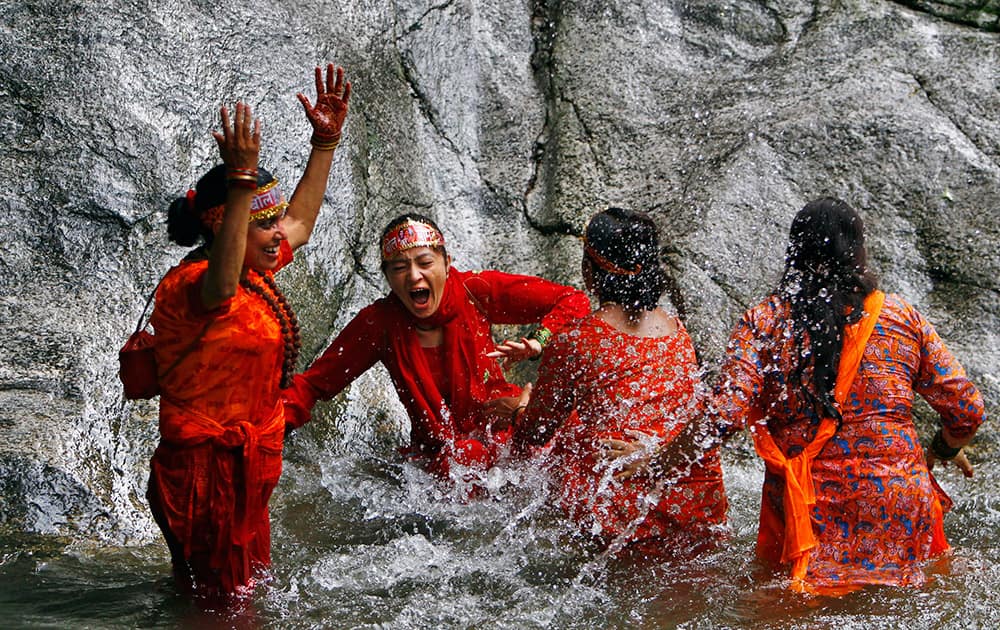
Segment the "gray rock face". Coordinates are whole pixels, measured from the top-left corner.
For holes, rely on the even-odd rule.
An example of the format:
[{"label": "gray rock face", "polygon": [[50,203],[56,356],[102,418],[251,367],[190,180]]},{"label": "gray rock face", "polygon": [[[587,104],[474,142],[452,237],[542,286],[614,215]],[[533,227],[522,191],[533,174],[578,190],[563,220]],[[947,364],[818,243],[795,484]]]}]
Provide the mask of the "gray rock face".
[{"label": "gray rock face", "polygon": [[[264,120],[263,163],[291,188],[306,163],[309,127],[293,94],[312,92],[312,66],[330,60],[345,66],[354,85],[351,114],[315,237],[283,281],[305,327],[305,356],[314,356],[359,308],[384,292],[374,242],[385,221],[403,211],[419,211],[441,220],[458,267],[496,267],[579,284],[579,234],[590,214],[611,204],[649,211],[661,225],[665,258],[687,297],[690,329],[709,367],[716,364],[735,318],[776,282],[791,216],[808,200],[827,193],[842,197],[860,209],[868,225],[870,256],[887,290],[900,292],[928,315],[995,406],[1000,399],[1000,212],[1000,93],[996,3],[905,3],[914,7],[872,2],[593,1],[293,2],[80,1],[5,4],[0,32],[1,173],[0,220],[7,246],[0,260],[0,327],[0,522],[17,529],[119,539],[144,538],[152,531],[143,500],[146,464],[156,439],[156,403],[123,403],[115,374],[115,352],[131,330],[149,290],[183,251],[166,244],[165,208],[218,159],[210,132],[220,104],[244,98]],[[330,446],[350,444],[379,451],[398,440],[406,421],[383,374],[373,372],[321,413],[339,429]]]}]

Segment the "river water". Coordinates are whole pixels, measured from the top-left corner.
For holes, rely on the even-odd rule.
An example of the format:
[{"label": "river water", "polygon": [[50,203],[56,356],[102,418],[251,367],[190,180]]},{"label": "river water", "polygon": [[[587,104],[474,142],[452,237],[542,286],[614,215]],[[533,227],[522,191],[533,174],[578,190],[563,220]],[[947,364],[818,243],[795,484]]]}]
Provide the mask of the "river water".
[{"label": "river water", "polygon": [[159,541],[132,546],[113,546],[37,536],[2,534],[0,545],[0,625],[9,628],[253,627],[270,628],[620,628],[991,628],[1000,614],[1000,503],[993,490],[1000,473],[981,449],[976,477],[966,481],[955,470],[939,471],[940,482],[957,503],[946,519],[946,531],[955,551],[931,567],[932,581],[920,589],[870,588],[839,599],[794,595],[752,561],[762,469],[748,445],[738,440],[724,452],[725,478],[730,499],[730,537],[726,543],[692,561],[635,558],[606,561],[572,542],[572,528],[545,499],[546,478],[531,467],[494,470],[488,480],[489,496],[467,501],[463,489],[443,489],[415,466],[366,454],[333,454],[305,435],[289,444],[283,478],[272,501],[274,579],[258,593],[251,610],[236,618],[200,614],[173,591],[166,549]]}]

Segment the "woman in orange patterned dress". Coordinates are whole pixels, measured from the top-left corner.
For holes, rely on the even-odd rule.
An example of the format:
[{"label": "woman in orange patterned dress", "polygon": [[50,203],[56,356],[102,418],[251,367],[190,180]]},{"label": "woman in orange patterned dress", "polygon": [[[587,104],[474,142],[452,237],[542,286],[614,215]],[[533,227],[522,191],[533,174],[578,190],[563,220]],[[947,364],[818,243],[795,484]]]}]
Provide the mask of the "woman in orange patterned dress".
[{"label": "woman in orange patterned dress", "polygon": [[[719,381],[717,411],[728,432],[750,424],[756,447],[766,464],[757,553],[766,563],[790,565],[793,589],[835,596],[869,584],[918,585],[925,580],[920,564],[948,550],[941,519],[949,503],[930,475],[927,461],[953,459],[970,476],[972,469],[960,448],[970,441],[984,418],[983,398],[927,320],[899,296],[882,294],[867,267],[862,220],[848,204],[826,197],[807,204],[793,220],[783,278],[773,294],[742,317],[731,338]],[[942,424],[925,459],[910,410],[916,391],[940,414]]]},{"label": "woman in orange patterned dress", "polygon": [[309,240],[323,197],[351,91],[341,68],[328,65],[325,83],[320,68],[316,68],[317,101],[314,107],[303,94],[298,96],[313,127],[312,148],[304,175],[288,203],[272,175],[258,165],[260,127],[247,105],[237,103],[232,124],[227,108],[221,108],[222,133],[215,133],[223,163],[202,176],[194,190],[170,204],[167,233],[173,242],[187,246],[204,242],[167,273],[157,290],[153,316],[160,390],[159,443],[153,456],[147,495],[153,515],[168,544],[178,585],[206,607],[225,606],[240,601],[232,596],[248,595],[270,561],[269,497],[279,478],[285,421],[279,394],[291,379],[299,347],[296,318],[272,276],[292,260],[292,252]]},{"label": "woman in orange patterned dress", "polygon": [[562,507],[599,544],[686,555],[723,534],[727,505],[717,448],[696,455],[693,463],[680,472],[663,473],[673,462],[657,461],[658,466],[647,465],[654,453],[673,440],[687,424],[703,415],[705,398],[693,345],[680,319],[657,306],[666,289],[672,288],[674,302],[682,312],[680,297],[659,263],[659,246],[656,225],[644,214],[613,208],[595,215],[586,229],[582,272],[588,290],[600,300],[600,308],[554,337],[542,357],[537,384],[516,424],[515,446],[552,444],[553,472],[558,476]]}]

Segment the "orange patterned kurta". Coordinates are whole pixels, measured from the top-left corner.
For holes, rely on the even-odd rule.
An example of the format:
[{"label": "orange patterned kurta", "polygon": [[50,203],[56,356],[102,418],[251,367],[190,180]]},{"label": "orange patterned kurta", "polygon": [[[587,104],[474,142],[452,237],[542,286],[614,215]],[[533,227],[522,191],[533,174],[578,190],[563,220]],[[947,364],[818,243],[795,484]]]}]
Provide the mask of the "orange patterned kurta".
[{"label": "orange patterned kurta", "polygon": [[[284,417],[278,396],[283,357],[283,338],[275,316],[261,297],[240,287],[232,300],[207,313],[200,308],[200,282],[208,267],[207,260],[186,261],[169,271],[158,289],[152,320],[155,331],[157,360],[161,375],[182,355],[180,363],[160,380],[160,442],[152,458],[149,497],[152,511],[170,546],[178,577],[186,582],[193,577],[195,592],[213,595],[243,592],[253,584],[253,577],[270,563],[270,535],[267,502],[281,472]],[[283,240],[279,268],[291,261],[291,250]],[[188,353],[189,346],[200,337],[201,341]]]},{"label": "orange patterned kurta", "polygon": [[[943,536],[939,499],[928,471],[911,412],[915,392],[921,394],[941,416],[943,423],[955,437],[969,436],[984,420],[983,399],[929,322],[898,296],[888,295],[865,349],[859,370],[840,409],[844,422],[813,460],[812,472],[816,501],[810,514],[819,545],[811,551],[805,581],[813,591],[834,593],[868,584],[919,585],[925,580],[919,563],[948,549]],[[786,382],[795,352],[787,305],[774,296],[746,313],[732,335],[719,381],[717,410],[726,430],[735,430],[761,417],[779,447],[792,458],[814,439],[820,420],[795,387]],[[766,472],[757,555],[771,564],[778,564],[782,550],[782,477]]]},{"label": "orange patterned kurta", "polygon": [[657,478],[645,475],[622,481],[613,480],[612,470],[600,463],[600,440],[610,438],[632,441],[631,430],[644,432],[662,443],[671,440],[704,411],[704,398],[694,348],[683,326],[670,337],[644,338],[622,333],[592,314],[555,337],[545,351],[532,398],[518,426],[517,439],[540,444],[553,435],[554,473],[560,478],[562,508],[587,532],[608,543],[658,540],[675,548],[664,551],[685,553],[689,545],[716,537],[725,521],[727,505],[718,450],[712,449],[657,498]]}]

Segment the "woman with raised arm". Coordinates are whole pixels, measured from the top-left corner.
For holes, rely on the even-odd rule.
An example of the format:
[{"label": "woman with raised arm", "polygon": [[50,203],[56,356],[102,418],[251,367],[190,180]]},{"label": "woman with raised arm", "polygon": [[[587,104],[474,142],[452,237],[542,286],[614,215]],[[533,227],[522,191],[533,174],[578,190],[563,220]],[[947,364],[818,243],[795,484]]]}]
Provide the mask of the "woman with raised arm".
[{"label": "woman with raised arm", "polygon": [[[919,585],[925,580],[921,564],[949,549],[941,523],[950,501],[935,483],[926,462],[954,459],[968,476],[973,471],[961,450],[973,437],[984,418],[983,398],[927,320],[900,296],[882,294],[867,266],[862,219],[847,203],[829,197],[807,203],[792,221],[784,274],[774,294],[744,314],[729,342],[717,393],[717,414],[725,432],[749,425],[757,450],[766,464],[757,551],[766,564],[788,566],[795,590],[836,595],[870,584]],[[915,393],[921,394],[940,415],[942,424],[925,457],[911,413]]]},{"label": "woman with raised arm", "polygon": [[[316,401],[330,399],[379,361],[385,366],[411,421],[410,443],[402,452],[447,479],[454,463],[482,471],[492,466],[509,434],[509,423],[522,388],[508,382],[498,359],[518,360],[539,355],[550,334],[589,310],[589,300],[581,291],[536,277],[492,271],[469,272],[455,269],[445,248],[445,237],[435,222],[423,215],[407,214],[391,220],[380,237],[381,267],[391,292],[359,312],[308,370],[294,379],[294,386],[285,393],[290,426],[297,427],[306,422]],[[529,338],[495,344],[491,331],[492,324],[533,324],[541,325]]]},{"label": "woman with raised arm", "polygon": [[682,298],[659,261],[659,237],[653,220],[641,213],[612,208],[593,216],[585,232],[582,272],[587,289],[599,299],[600,308],[555,336],[543,356],[536,385],[515,425],[514,446],[522,451],[551,442],[551,467],[558,479],[562,506],[567,514],[578,522],[583,533],[601,545],[630,546],[633,550],[683,556],[692,554],[724,535],[727,505],[718,450],[699,452],[679,471],[657,454],[688,425],[702,416],[707,393],[701,383],[694,348],[680,318],[667,313],[657,305],[668,288],[679,312],[683,313]]},{"label": "woman with raised arm", "polygon": [[166,274],[157,290],[153,314],[160,392],[159,443],[153,456],[147,495],[151,511],[168,544],[178,585],[209,607],[233,603],[233,596],[248,595],[270,561],[269,497],[279,478],[285,424],[279,389],[290,382],[300,345],[296,317],[274,280],[274,273],[292,261],[294,251],[308,241],[318,215],[348,104],[351,86],[344,79],[343,69],[329,64],[324,81],[321,67],[316,69],[317,104],[298,94],[313,129],[312,148],[304,174],[287,203],[277,180],[258,164],[261,131],[248,106],[237,102],[232,120],[226,107],[221,108],[222,131],[214,133],[223,163],[204,174],[194,189],[170,204],[167,226],[170,240],[184,247],[202,243]]}]

